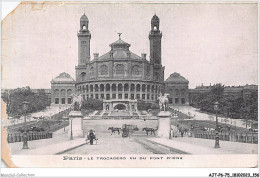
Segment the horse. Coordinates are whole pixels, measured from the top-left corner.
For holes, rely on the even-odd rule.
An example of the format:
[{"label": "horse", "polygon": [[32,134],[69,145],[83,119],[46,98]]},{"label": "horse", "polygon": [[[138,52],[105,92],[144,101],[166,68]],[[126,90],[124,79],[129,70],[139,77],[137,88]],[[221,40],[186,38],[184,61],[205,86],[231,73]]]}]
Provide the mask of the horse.
[{"label": "horse", "polygon": [[112,131],[111,136],[114,132],[114,135],[117,130],[119,136],[120,132],[120,129],[122,128],[110,127],[107,129]]},{"label": "horse", "polygon": [[152,135],[152,132],[155,136],[155,129],[154,128],[150,128],[146,127],[142,129],[142,131],[146,131],[147,136],[150,131],[150,135]]}]

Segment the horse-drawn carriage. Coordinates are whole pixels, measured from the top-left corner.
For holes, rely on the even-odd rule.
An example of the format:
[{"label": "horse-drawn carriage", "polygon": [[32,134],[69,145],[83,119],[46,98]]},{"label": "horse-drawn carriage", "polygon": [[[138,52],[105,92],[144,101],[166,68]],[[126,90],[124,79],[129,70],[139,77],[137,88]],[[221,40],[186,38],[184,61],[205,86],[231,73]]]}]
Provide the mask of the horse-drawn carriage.
[{"label": "horse-drawn carriage", "polygon": [[139,130],[137,126],[138,125],[133,125],[126,124],[122,125],[122,130],[123,134],[122,132],[122,137],[127,137],[132,135],[134,131],[138,131]]}]

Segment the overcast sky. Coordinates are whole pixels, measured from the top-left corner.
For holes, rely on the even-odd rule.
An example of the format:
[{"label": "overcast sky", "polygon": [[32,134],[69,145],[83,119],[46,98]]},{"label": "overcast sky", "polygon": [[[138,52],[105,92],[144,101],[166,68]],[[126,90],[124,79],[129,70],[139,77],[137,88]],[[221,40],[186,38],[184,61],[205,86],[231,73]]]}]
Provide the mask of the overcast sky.
[{"label": "overcast sky", "polygon": [[91,33],[91,58],[93,58],[93,53],[97,52],[101,55],[110,50],[109,44],[118,39],[118,32],[123,33],[121,39],[131,44],[130,50],[138,55],[145,52],[149,58],[149,36],[151,19],[155,12],[160,19],[160,29],[163,35],[162,40],[162,62],[165,67],[165,80],[172,72],[177,72],[189,80],[191,89],[200,84],[221,83],[227,85],[234,85],[257,84],[257,72],[258,68],[257,53],[257,4],[248,3],[240,4],[216,4],[212,3],[208,4],[203,3],[195,4],[116,4],[56,3],[34,4],[29,3],[19,5],[14,12],[8,15],[2,22],[2,88],[13,88],[27,86],[34,88],[50,88],[50,81],[60,73],[65,71],[75,78],[75,69],[78,59],[78,45],[77,32],[79,28],[79,19],[85,11],[89,21],[89,29]]}]

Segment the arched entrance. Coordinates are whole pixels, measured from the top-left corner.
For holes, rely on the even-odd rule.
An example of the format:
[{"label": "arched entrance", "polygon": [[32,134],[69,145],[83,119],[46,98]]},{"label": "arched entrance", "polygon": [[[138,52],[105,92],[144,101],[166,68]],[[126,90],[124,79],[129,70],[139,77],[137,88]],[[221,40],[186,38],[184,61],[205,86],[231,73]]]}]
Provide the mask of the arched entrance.
[{"label": "arched entrance", "polygon": [[122,103],[118,104],[113,108],[115,109],[122,110],[126,110],[126,105],[124,104],[120,104]]}]

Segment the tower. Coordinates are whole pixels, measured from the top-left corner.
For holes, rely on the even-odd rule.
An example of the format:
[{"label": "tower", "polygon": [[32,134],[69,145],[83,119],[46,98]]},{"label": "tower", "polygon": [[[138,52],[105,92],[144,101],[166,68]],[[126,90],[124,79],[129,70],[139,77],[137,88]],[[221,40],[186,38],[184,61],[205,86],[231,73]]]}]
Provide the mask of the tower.
[{"label": "tower", "polygon": [[78,64],[79,66],[86,65],[86,63],[90,62],[90,44],[91,34],[88,28],[88,24],[89,22],[87,17],[84,12],[84,15],[81,16],[80,21],[80,29],[77,35],[78,35]]},{"label": "tower", "polygon": [[158,17],[155,14],[152,18],[151,23],[151,30],[149,34],[150,46],[150,63],[152,70],[152,78],[153,80],[158,82],[163,83],[164,79],[164,67],[162,67],[161,58],[161,43],[162,33],[160,32],[159,25],[160,21]]},{"label": "tower", "polygon": [[156,66],[156,65],[160,65],[161,67],[161,42],[162,34],[159,29],[159,25],[160,21],[158,17],[155,15],[154,15],[151,21],[151,30],[149,35],[150,45],[150,62]]}]

